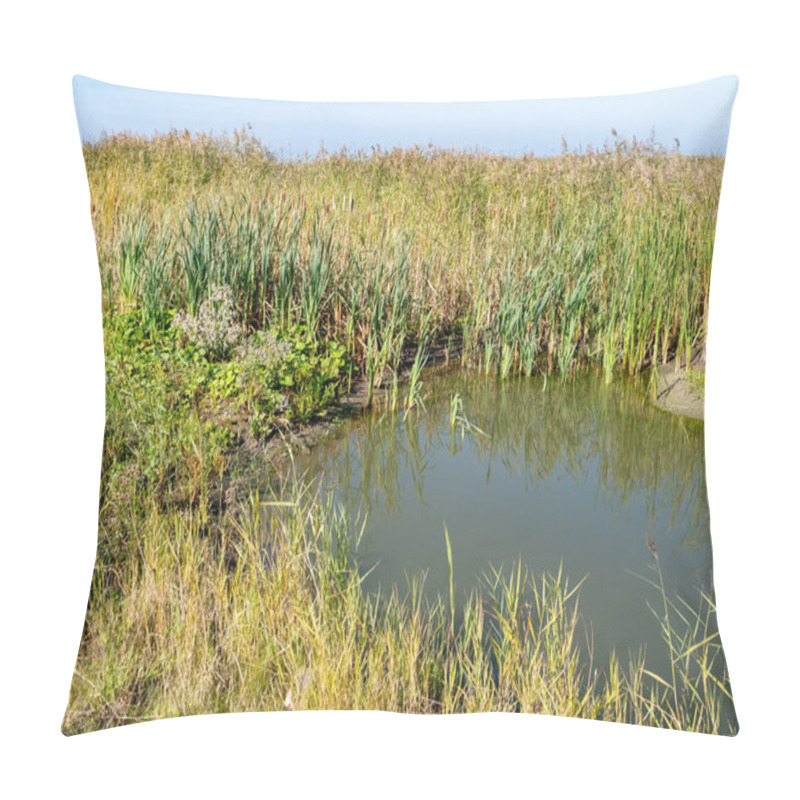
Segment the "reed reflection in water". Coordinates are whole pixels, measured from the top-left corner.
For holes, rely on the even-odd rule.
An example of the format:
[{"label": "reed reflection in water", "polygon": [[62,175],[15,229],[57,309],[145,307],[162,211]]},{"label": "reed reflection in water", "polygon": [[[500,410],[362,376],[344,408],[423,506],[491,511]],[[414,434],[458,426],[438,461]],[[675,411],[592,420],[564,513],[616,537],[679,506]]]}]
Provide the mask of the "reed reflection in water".
[{"label": "reed reflection in water", "polygon": [[464,600],[492,567],[512,568],[519,560],[536,572],[557,571],[560,564],[574,582],[588,576],[581,590],[581,609],[594,642],[595,661],[604,664],[613,648],[620,656],[645,644],[654,667],[666,656],[648,602],[654,602],[650,588],[636,576],[646,574],[649,557],[644,534],[657,542],[668,590],[692,602],[699,590],[711,591],[711,556],[701,423],[669,415],[652,408],[635,382],[619,380],[607,386],[599,373],[588,372],[566,379],[527,378],[504,380],[461,369],[426,373],[423,387],[424,407],[407,415],[378,407],[346,425],[333,440],[320,447],[299,465],[365,525],[360,552],[368,592],[395,586],[404,591],[413,575],[424,575],[426,595],[447,597],[450,585],[443,526],[451,537],[457,593]]}]

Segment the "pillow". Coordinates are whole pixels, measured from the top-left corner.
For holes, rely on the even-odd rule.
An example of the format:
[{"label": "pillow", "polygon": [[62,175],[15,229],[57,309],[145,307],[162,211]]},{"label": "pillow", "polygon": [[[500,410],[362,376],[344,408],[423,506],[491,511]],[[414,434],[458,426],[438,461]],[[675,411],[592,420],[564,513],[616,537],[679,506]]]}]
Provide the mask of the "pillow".
[{"label": "pillow", "polygon": [[673,89],[620,97],[485,103],[293,103],[170,94],[113,86],[76,75],[74,95],[89,183],[101,279],[107,391],[96,566],[63,731],[70,734],[179,715],[258,710],[367,709],[417,713],[534,712],[733,736],[738,728],[716,616],[703,447],[703,392],[714,230],[736,77]]}]

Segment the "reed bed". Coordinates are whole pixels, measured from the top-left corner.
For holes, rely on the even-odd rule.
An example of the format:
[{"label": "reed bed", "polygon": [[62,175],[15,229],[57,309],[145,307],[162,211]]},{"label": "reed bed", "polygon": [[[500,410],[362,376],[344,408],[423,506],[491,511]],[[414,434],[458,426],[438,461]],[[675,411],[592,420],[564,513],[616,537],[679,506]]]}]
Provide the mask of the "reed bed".
[{"label": "reed bed", "polygon": [[703,347],[710,268],[723,158],[682,155],[651,144],[616,140],[603,150],[551,158],[511,157],[423,148],[365,153],[323,153],[304,161],[281,161],[244,133],[228,140],[173,134],[151,139],[116,135],[85,148],[106,307],[109,313],[140,305],[153,325],[166,312],[186,308],[193,314],[214,285],[231,287],[239,312],[251,329],[302,323],[312,337],[337,338],[374,383],[397,371],[404,348],[429,339],[457,342],[465,359],[502,374],[529,374],[541,368],[566,374],[576,365],[590,360],[602,365],[608,381],[616,371],[636,372],[674,357],[686,363]]}]

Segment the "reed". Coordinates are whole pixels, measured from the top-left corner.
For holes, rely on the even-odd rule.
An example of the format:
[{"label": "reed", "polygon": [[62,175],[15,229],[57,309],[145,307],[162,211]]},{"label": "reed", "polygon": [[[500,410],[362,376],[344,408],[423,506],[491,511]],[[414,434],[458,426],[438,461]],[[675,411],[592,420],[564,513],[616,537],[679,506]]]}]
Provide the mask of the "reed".
[{"label": "reed", "polygon": [[429,359],[429,347],[434,334],[431,322],[432,312],[429,311],[420,321],[420,327],[415,355],[408,376],[408,386],[404,404],[404,418],[413,408],[420,407],[425,408],[421,393],[422,382],[421,377]]},{"label": "reed", "polygon": [[150,234],[150,227],[148,222],[145,218],[140,217],[132,219],[126,219],[121,224],[119,247],[119,260],[116,273],[117,287],[117,301],[119,310],[124,311],[136,306],[139,299],[145,267],[146,251]]},{"label": "reed", "polygon": [[[704,341],[711,257],[723,159],[668,152],[651,143],[629,144],[618,140],[603,150],[544,159],[414,148],[389,152],[321,154],[306,162],[278,161],[256,141],[241,137],[236,148],[228,140],[168,135],[151,139],[116,136],[85,148],[108,313],[123,311],[139,301],[147,255],[157,252],[147,294],[151,320],[159,309],[196,311],[213,283],[230,285],[242,316],[251,328],[302,323],[312,335],[338,339],[374,382],[380,382],[405,346],[414,345],[421,318],[429,315],[440,337],[460,336],[465,359],[505,376],[531,373],[539,369],[567,374],[578,364],[597,360],[609,381],[618,368],[633,373],[673,357],[688,362]],[[109,214],[109,204],[128,209],[124,220]],[[168,195],[159,182],[167,170],[172,176]]]}]

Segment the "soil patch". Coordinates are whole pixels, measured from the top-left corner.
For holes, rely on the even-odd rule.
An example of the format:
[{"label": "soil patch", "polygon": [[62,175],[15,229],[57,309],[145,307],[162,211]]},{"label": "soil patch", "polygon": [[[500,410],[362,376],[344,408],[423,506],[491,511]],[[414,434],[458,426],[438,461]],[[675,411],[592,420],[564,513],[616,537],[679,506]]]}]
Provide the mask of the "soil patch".
[{"label": "soil patch", "polygon": [[692,363],[687,367],[677,367],[674,360],[658,367],[656,373],[657,382],[656,397],[652,401],[656,406],[666,411],[699,420],[704,420],[704,391],[705,363],[701,359]]}]

